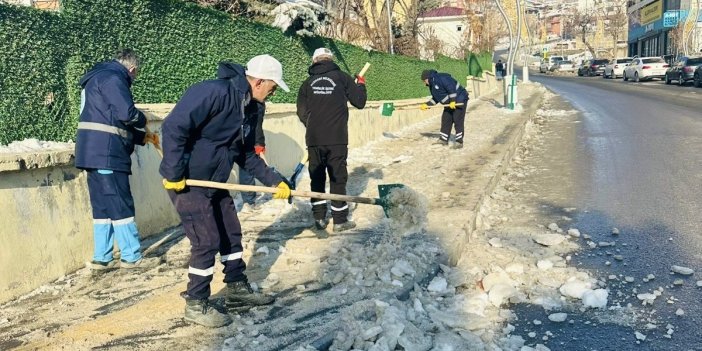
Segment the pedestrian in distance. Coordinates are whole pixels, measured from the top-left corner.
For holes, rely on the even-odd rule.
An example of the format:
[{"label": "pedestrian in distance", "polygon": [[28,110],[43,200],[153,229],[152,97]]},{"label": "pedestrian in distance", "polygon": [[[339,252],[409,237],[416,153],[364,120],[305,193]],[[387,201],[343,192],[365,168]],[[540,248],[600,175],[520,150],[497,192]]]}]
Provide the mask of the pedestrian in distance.
[{"label": "pedestrian in distance", "polygon": [[[446,73],[440,73],[434,70],[426,70],[422,72],[421,77],[425,85],[429,87],[431,93],[432,99],[420,106],[420,109],[426,110],[431,106],[440,103],[447,106],[443,110],[439,140],[433,143],[447,146],[449,142],[449,137],[453,126],[456,132],[454,149],[459,149],[463,147],[464,135],[464,124],[466,111],[469,98],[467,90],[450,75]],[[457,103],[464,104],[458,107]]]},{"label": "pedestrian in distance", "polygon": [[232,323],[231,317],[210,305],[210,283],[213,277],[216,253],[220,254],[226,286],[225,304],[230,310],[239,311],[274,302],[274,298],[254,291],[248,281],[243,260],[242,231],[233,200],[228,191],[186,186],[186,179],[226,182],[235,164],[243,168],[267,186],[277,186],[276,199],[288,199],[291,191],[284,179],[255,154],[254,145],[247,141],[263,111],[262,105],[279,87],[286,91],[290,91],[283,80],[282,64],[270,55],[259,55],[251,59],[245,68],[239,64],[224,62],[219,64],[217,79],[200,82],[189,87],[163,123],[162,132],[164,157],[160,166],[160,172],[164,179],[163,183],[180,217],[186,234],[191,244],[191,254],[189,262],[187,291],[182,294],[186,301],[184,320],[209,327],[219,327]]},{"label": "pedestrian in distance", "polygon": [[[335,62],[333,52],[326,48],[319,48],[314,51],[312,58],[313,64],[308,68],[309,76],[300,87],[297,100],[297,115],[306,128],[305,139],[309,157],[309,170],[312,191],[325,193],[327,175],[330,183],[330,193],[345,195],[348,176],[347,166],[348,148],[348,124],[349,112],[347,102],[359,109],[364,108],[367,100],[365,78],[356,75],[356,80],[348,74],[342,71]],[[331,215],[334,223],[333,232],[340,232],[354,228],[356,224],[348,219],[349,207],[346,202],[334,200],[331,204]],[[327,201],[316,198],[311,198],[312,210],[317,230],[325,230],[329,223],[327,216]]]},{"label": "pedestrian in distance", "polygon": [[144,259],[142,255],[139,234],[134,218],[135,214],[134,202],[129,183],[131,172],[131,157],[136,145],[144,146],[147,142],[158,146],[159,140],[158,135],[144,131],[147,121],[145,115],[135,107],[130,88],[138,73],[140,62],[135,52],[128,48],[116,53],[114,60],[97,64],[80,79],[81,93],[81,103],[75,150],[75,167],[87,171],[87,180],[93,219],[93,238],[94,242],[93,257],[88,268],[98,271],[116,268],[113,252],[115,239],[121,254],[119,267],[123,269],[150,268],[158,264],[159,258]]},{"label": "pedestrian in distance", "polygon": [[504,76],[504,65],[500,59],[495,65],[495,69],[496,75],[498,81],[502,80]]}]

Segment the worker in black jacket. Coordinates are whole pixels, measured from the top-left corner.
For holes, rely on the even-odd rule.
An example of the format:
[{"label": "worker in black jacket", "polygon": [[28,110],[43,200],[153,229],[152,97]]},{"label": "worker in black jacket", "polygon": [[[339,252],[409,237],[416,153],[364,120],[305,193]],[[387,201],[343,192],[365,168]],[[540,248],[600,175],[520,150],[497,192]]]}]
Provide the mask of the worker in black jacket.
[{"label": "worker in black jacket", "polygon": [[[309,157],[309,170],[311,181],[311,190],[315,192],[325,192],[326,177],[328,172],[331,193],[345,195],[348,176],[347,167],[348,145],[348,103],[360,109],[365,107],[367,96],[364,77],[354,78],[342,71],[333,61],[333,54],[330,49],[320,48],[313,53],[313,62],[308,71],[310,76],[300,87],[297,102],[297,115],[306,128],[306,141]],[[354,228],[356,223],[348,220],[349,207],[347,203],[342,201],[332,201],[331,205],[334,233]],[[320,230],[326,229],[329,220],[326,218],[327,206],[326,200],[311,198],[316,228]]]},{"label": "worker in black jacket", "polygon": [[[455,127],[456,134],[454,148],[459,149],[463,147],[464,129],[465,116],[469,97],[466,89],[457,82],[451,75],[444,73],[440,73],[434,70],[426,70],[422,72],[421,78],[425,84],[430,88],[432,99],[426,103],[422,104],[420,108],[425,111],[432,105],[439,103],[446,106],[443,110],[440,133],[440,137],[436,144],[447,145],[452,127]],[[461,102],[463,105],[456,105]]]}]

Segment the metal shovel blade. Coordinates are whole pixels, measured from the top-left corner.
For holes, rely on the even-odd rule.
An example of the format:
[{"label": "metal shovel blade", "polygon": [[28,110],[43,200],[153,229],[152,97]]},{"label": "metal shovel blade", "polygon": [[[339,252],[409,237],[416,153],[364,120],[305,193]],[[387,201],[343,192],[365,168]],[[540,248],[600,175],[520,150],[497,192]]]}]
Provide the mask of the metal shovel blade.
[{"label": "metal shovel blade", "polygon": [[392,205],[388,198],[390,193],[393,189],[406,187],[402,184],[382,184],[378,186],[378,190],[380,197],[377,204],[383,207],[385,216],[389,218],[389,211]]}]

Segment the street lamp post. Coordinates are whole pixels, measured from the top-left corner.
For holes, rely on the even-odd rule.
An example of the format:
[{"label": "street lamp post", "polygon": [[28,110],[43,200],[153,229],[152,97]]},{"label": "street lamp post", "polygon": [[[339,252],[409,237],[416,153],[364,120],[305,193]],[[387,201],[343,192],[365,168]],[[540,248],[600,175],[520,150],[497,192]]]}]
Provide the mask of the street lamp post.
[{"label": "street lamp post", "polygon": [[510,59],[514,48],[513,31],[511,23],[501,3],[501,0],[495,0],[496,5],[507,25],[509,36],[509,50],[507,66],[507,76],[503,80],[504,104],[505,107],[511,107],[511,100],[510,102],[511,95],[509,92],[510,84],[513,73],[512,69],[513,69],[509,63],[509,57]]},{"label": "street lamp post", "polygon": [[389,39],[389,52],[394,55],[393,34],[392,30],[391,17],[391,13],[390,0],[386,0],[386,4],[388,16]]}]

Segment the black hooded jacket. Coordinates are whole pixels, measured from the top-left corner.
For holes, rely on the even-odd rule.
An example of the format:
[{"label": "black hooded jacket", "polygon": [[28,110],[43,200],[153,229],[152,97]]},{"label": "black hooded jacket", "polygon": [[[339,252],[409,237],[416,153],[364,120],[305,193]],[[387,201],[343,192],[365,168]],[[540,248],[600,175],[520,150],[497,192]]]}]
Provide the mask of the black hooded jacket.
[{"label": "black hooded jacket", "polygon": [[297,114],[300,120],[306,127],[306,145],[312,146],[348,145],[348,119],[349,115],[347,103],[351,103],[354,107],[361,109],[365,106],[367,98],[366,87],[362,84],[357,84],[351,76],[344,72],[332,61],[323,61],[313,64],[309,69],[310,76],[301,86],[298,94],[297,105]]}]

